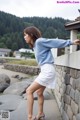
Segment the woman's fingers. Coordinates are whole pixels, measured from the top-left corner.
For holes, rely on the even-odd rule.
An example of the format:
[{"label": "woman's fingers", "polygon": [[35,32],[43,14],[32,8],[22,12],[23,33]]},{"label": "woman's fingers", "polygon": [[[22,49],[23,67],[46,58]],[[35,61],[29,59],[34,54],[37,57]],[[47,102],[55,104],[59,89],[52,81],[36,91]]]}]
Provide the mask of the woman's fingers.
[{"label": "woman's fingers", "polygon": [[80,40],[78,39],[77,39],[73,41],[73,44],[76,45],[80,45]]}]

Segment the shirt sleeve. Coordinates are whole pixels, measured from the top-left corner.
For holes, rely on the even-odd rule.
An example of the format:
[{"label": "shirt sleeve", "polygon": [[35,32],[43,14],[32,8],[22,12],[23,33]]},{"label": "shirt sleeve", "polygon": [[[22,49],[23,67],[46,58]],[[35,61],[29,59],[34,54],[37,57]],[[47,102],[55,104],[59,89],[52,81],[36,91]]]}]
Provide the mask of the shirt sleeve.
[{"label": "shirt sleeve", "polygon": [[59,39],[43,39],[42,41],[41,39],[41,44],[46,47],[51,48],[62,48],[72,45],[72,44],[71,40],[67,40]]}]

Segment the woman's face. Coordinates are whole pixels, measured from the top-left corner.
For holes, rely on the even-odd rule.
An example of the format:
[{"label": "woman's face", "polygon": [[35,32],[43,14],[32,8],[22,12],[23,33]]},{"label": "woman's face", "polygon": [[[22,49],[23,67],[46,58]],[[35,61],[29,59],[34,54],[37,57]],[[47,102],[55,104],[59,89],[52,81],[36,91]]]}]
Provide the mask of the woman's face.
[{"label": "woman's face", "polygon": [[29,35],[25,33],[24,34],[24,38],[26,42],[27,43],[31,43],[31,39],[32,40],[30,36],[31,35]]}]

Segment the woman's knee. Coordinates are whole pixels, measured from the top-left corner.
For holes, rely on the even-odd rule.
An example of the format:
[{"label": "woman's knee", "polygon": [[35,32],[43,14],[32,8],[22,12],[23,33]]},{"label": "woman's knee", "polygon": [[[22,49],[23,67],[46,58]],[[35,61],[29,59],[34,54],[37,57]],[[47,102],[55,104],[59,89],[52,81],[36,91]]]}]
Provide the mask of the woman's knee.
[{"label": "woman's knee", "polygon": [[36,91],[36,92],[38,96],[42,96],[43,95],[43,91],[39,90]]},{"label": "woman's knee", "polygon": [[31,89],[27,88],[26,91],[26,93],[27,95],[32,94],[32,93]]}]

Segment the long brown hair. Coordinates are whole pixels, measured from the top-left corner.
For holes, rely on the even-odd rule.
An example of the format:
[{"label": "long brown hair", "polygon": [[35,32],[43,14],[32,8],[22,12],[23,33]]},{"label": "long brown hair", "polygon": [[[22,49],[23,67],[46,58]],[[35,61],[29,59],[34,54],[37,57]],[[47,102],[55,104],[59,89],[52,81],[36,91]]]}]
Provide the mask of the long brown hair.
[{"label": "long brown hair", "polygon": [[24,29],[24,33],[28,34],[32,39],[33,40],[33,44],[31,43],[29,43],[29,47],[32,48],[33,48],[35,41],[42,36],[40,30],[37,28],[33,26],[29,26],[31,27],[27,27]]}]

